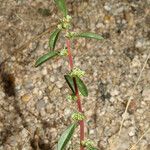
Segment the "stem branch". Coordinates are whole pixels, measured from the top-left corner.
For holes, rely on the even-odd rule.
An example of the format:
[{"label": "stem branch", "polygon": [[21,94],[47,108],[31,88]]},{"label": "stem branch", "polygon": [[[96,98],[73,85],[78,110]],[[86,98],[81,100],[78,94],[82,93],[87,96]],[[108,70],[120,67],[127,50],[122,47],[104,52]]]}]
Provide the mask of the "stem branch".
[{"label": "stem branch", "polygon": [[[75,89],[75,93],[77,98],[77,104],[79,112],[83,113],[81,102],[81,101],[77,85],[75,77],[73,79]],[[82,141],[84,141],[84,121],[83,120],[79,122],[80,130],[80,150],[84,150],[84,148],[81,144]],[[70,68],[72,71],[73,67],[73,60],[71,52],[70,44],[70,40],[68,39],[67,38],[66,43],[68,51],[68,55]]]}]

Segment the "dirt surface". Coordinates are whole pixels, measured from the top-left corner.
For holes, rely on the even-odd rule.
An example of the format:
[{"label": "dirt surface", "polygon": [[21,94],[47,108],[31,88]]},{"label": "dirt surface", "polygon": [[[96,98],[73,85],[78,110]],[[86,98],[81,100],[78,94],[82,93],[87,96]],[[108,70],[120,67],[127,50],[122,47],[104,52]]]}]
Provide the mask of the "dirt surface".
[{"label": "dirt surface", "polygon": [[[146,64],[139,81],[133,93],[132,92],[135,84],[139,76],[145,61],[150,52],[150,0],[145,0],[67,0],[69,11],[73,18],[74,31],[91,31],[103,35],[106,40],[100,41],[79,39],[77,42],[73,42],[72,49],[75,65],[87,72],[84,80],[88,87],[89,93],[88,98],[83,98],[82,101],[86,117],[86,137],[94,140],[95,144],[99,150],[129,150],[135,144],[132,150],[150,150],[150,144],[150,59]],[[58,11],[52,0],[0,0],[0,97],[0,150],[55,150],[58,139],[63,130],[68,126],[71,121],[70,116],[75,110],[77,104],[70,104],[66,99],[66,95],[70,92],[63,76],[68,70],[68,60],[67,58],[50,61],[37,68],[34,67],[35,62],[39,56],[49,51],[48,43],[50,32],[44,35],[38,39],[28,43],[29,40],[46,31],[46,30],[53,31],[53,27],[57,24],[58,20],[61,15]],[[67,149],[78,150],[78,130]],[[120,126],[127,103],[131,96],[131,102],[128,109],[120,136],[118,134]],[[64,39],[59,39],[59,43],[56,48],[60,48],[65,43]],[[139,138],[143,135],[143,138]]]}]

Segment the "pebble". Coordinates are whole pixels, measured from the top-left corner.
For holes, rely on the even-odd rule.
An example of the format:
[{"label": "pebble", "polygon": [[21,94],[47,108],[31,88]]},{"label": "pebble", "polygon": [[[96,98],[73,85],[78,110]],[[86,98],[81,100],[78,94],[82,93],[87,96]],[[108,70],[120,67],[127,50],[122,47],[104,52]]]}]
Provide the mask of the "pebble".
[{"label": "pebble", "polygon": [[64,82],[59,81],[55,82],[55,83],[58,88],[62,88],[63,87],[63,83]]},{"label": "pebble", "polygon": [[44,100],[42,99],[38,101],[37,100],[36,107],[36,108],[38,111],[45,107],[45,105],[46,105]]},{"label": "pebble", "polygon": [[54,108],[53,104],[50,103],[46,105],[46,112],[50,114],[54,112]]},{"label": "pebble", "polygon": [[41,107],[40,112],[41,117],[45,117],[46,116],[46,112],[44,108],[42,108]]},{"label": "pebble", "polygon": [[113,89],[111,92],[112,97],[113,96],[117,96],[119,93],[120,92],[116,89]]},{"label": "pebble", "polygon": [[128,132],[129,136],[134,136],[136,133],[135,127],[131,127],[127,130],[129,130],[129,134]]},{"label": "pebble", "polygon": [[104,8],[105,10],[110,11],[111,10],[111,6],[109,5],[105,5]]},{"label": "pebble", "polygon": [[42,70],[42,74],[45,75],[47,75],[48,74],[47,69],[48,68],[43,68]]},{"label": "pebble", "polygon": [[142,94],[144,101],[150,101],[150,87],[146,87],[146,89],[145,87],[143,91]]},{"label": "pebble", "polygon": [[[88,117],[86,121],[91,119],[92,123],[89,129],[90,133],[90,138],[94,140],[98,148],[105,150],[127,150],[134,143],[135,143],[142,134],[149,126],[149,111],[150,89],[149,84],[150,79],[149,64],[147,64],[133,96],[133,98],[136,102],[136,109],[133,103],[123,125],[123,130],[120,137],[118,137],[118,132],[123,113],[125,109],[126,101],[129,97],[136,79],[143,65],[144,60],[146,59],[150,44],[149,39],[148,17],[149,11],[143,1],[129,0],[124,1],[120,0],[117,1],[113,0],[98,1],[92,0],[76,1],[70,0],[69,6],[69,11],[72,15],[76,32],[87,31],[106,36],[104,40],[84,39],[82,37],[76,45],[71,41],[71,48],[74,60],[74,64],[86,71],[86,76],[84,80],[89,92],[89,96],[84,98],[81,96],[82,103],[85,114]],[[39,0],[32,2],[33,0],[24,1],[17,3],[13,0],[11,4],[3,0],[0,9],[5,10],[0,18],[3,28],[0,32],[2,36],[0,53],[0,64],[6,57],[12,56],[5,63],[5,70],[16,75],[15,85],[16,93],[15,102],[18,102],[22,117],[14,111],[14,98],[6,97],[1,85],[0,88],[0,130],[3,138],[3,132],[8,128],[13,134],[7,136],[7,140],[3,145],[0,145],[0,150],[8,150],[19,149],[17,145],[21,144],[23,150],[28,150],[32,149],[29,137],[33,138],[35,129],[38,127],[43,131],[40,135],[44,142],[54,145],[51,149],[55,149],[58,137],[57,134],[62,132],[70,123],[70,117],[73,111],[76,111],[76,105],[65,102],[66,94],[72,93],[67,84],[63,82],[63,75],[70,70],[68,63],[68,58],[57,60],[55,58],[48,63],[37,68],[33,68],[35,60],[44,54],[49,51],[48,44],[50,33],[46,34],[37,41],[31,43],[22,51],[18,51],[16,55],[10,54],[17,48],[48,28],[53,26],[59,18],[54,12],[49,17],[42,17],[31,9],[29,6],[36,8],[48,8],[51,12],[55,11],[56,8],[52,1],[45,1]],[[138,144],[137,149],[142,150],[149,146],[149,132]],[[102,101],[101,94],[99,88],[99,80],[107,86],[101,90],[106,100]],[[78,136],[79,127],[77,128],[72,145],[79,145]],[[56,48],[62,48],[66,40],[61,38],[56,44]],[[14,13],[14,10],[24,20],[20,20]],[[23,121],[27,123],[27,127],[30,133],[23,126]],[[132,52],[125,55],[124,49]],[[0,83],[1,81],[1,71],[0,73]],[[58,10],[59,17],[61,14]]]},{"label": "pebble", "polygon": [[27,93],[28,94],[24,94],[21,98],[23,102],[27,102],[31,100],[32,96],[33,95],[31,95]]},{"label": "pebble", "polygon": [[137,67],[141,67],[141,63],[138,57],[136,55],[132,61],[131,66],[132,68]]},{"label": "pebble", "polygon": [[28,129],[22,128],[24,129],[20,132],[20,136],[24,138],[25,138],[29,135],[29,131],[26,130]]},{"label": "pebble", "polygon": [[55,82],[56,79],[55,76],[50,76],[50,80],[51,82]]},{"label": "pebble", "polygon": [[70,108],[65,108],[64,113],[64,115],[66,118],[70,117],[72,112]]},{"label": "pebble", "polygon": [[94,135],[95,134],[95,130],[94,129],[90,129],[89,132],[90,135]]}]

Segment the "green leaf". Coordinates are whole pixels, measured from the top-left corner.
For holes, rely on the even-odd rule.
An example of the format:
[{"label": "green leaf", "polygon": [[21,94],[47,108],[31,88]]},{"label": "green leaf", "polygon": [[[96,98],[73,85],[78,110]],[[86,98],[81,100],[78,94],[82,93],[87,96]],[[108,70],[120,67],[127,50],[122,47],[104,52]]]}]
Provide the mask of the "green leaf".
[{"label": "green leaf", "polygon": [[92,38],[95,39],[100,40],[104,39],[102,36],[94,33],[84,32],[85,33],[80,33],[75,35],[74,37],[88,38]]},{"label": "green leaf", "polygon": [[67,83],[71,89],[73,93],[75,93],[74,82],[73,83],[73,78],[68,75],[64,75],[65,79]]},{"label": "green leaf", "polygon": [[55,0],[55,2],[60,10],[62,11],[64,16],[66,17],[67,15],[68,14],[66,5],[65,0]]},{"label": "green leaf", "polygon": [[76,124],[71,124],[63,133],[60,138],[58,142],[57,150],[64,150],[65,146],[66,146],[73,135],[74,131],[76,127]]},{"label": "green leaf", "polygon": [[51,33],[49,41],[49,47],[52,49],[50,50],[54,50],[58,37],[59,34],[61,30],[60,29],[56,29],[55,31]]},{"label": "green leaf", "polygon": [[76,77],[76,82],[79,90],[82,95],[84,96],[88,96],[88,91],[86,86],[82,80],[78,77],[76,75],[75,79]]},{"label": "green leaf", "polygon": [[36,67],[37,67],[42,64],[46,61],[49,60],[49,59],[54,57],[58,55],[58,52],[54,51],[51,51],[46,54],[42,56],[36,61],[35,66]]}]

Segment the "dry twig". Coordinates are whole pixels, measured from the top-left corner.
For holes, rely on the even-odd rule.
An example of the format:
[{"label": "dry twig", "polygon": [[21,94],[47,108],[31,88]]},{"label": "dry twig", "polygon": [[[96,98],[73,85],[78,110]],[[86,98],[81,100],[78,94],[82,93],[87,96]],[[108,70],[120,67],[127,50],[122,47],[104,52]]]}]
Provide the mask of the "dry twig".
[{"label": "dry twig", "polygon": [[142,139],[149,131],[150,128],[148,128],[142,135],[138,140],[129,150],[133,150],[136,146]]},{"label": "dry twig", "polygon": [[134,85],[133,89],[131,93],[131,95],[128,101],[126,106],[125,111],[123,114],[123,116],[120,127],[119,131],[119,135],[120,135],[123,125],[124,122],[127,114],[128,109],[132,99],[132,97],[135,91],[137,84],[138,84],[144,70],[148,60],[150,57],[150,51],[144,63],[143,67],[140,72],[139,76],[135,84]]}]

